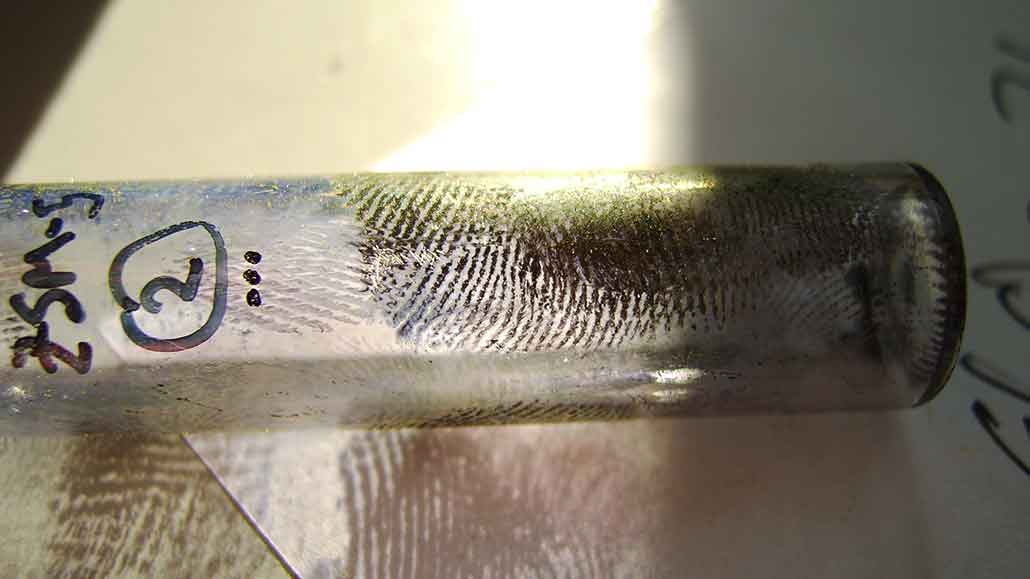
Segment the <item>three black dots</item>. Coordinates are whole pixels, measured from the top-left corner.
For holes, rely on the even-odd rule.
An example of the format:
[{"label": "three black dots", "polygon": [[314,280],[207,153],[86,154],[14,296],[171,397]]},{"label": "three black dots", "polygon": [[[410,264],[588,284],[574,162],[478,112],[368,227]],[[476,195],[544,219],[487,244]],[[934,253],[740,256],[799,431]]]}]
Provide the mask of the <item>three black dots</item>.
[{"label": "three black dots", "polygon": [[[262,298],[257,288],[251,288],[246,295],[246,301],[249,306],[256,307],[262,305]],[[246,269],[243,273],[242,278],[251,285],[258,285],[261,281],[261,275],[254,269]],[[249,263],[255,265],[259,263],[262,259],[262,255],[255,251],[246,251],[243,258]]]}]

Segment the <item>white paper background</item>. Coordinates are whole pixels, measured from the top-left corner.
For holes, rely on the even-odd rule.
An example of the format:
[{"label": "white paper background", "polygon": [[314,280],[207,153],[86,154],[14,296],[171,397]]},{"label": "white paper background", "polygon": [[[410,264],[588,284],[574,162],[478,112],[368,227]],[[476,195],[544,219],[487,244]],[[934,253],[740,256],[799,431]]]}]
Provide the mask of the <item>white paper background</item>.
[{"label": "white paper background", "polygon": [[[324,173],[373,168],[489,168],[706,163],[915,160],[932,169],[953,196],[971,265],[1002,259],[1030,259],[1030,92],[1013,86],[1003,92],[1012,121],[1004,123],[991,101],[990,75],[1003,68],[1030,79],[1030,65],[997,50],[998,38],[1030,50],[1030,4],[1021,1],[824,3],[802,2],[521,3],[444,1],[414,5],[403,3],[112,3],[6,181]],[[1029,461],[1030,438],[1020,422],[1030,407],[959,371],[937,402],[909,413],[506,428],[383,434],[317,432],[193,437],[194,444],[293,566],[303,574],[469,575],[554,575],[1018,577],[1030,567],[1030,482],[989,440],[969,409],[981,398],[1001,421],[1000,434]],[[1013,376],[1013,386],[1030,389],[1027,333],[1000,309],[992,289],[971,285],[965,350],[988,358]],[[355,465],[379,452],[395,458],[365,472]],[[1016,302],[1030,312],[1030,294]]]}]

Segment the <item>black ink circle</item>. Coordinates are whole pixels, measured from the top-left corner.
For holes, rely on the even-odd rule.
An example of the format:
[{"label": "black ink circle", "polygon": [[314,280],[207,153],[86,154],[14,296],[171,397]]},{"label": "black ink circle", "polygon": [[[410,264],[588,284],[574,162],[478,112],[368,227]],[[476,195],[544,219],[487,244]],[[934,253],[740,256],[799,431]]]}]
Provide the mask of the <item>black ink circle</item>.
[{"label": "black ink circle", "polygon": [[258,264],[262,259],[262,255],[255,251],[247,251],[244,255],[244,259],[249,263],[254,264]]},{"label": "black ink circle", "polygon": [[246,301],[249,306],[256,307],[260,306],[262,304],[262,300],[259,291],[255,288],[251,288],[246,295]]},{"label": "black ink circle", "polygon": [[[226,309],[228,280],[225,241],[214,225],[201,221],[188,221],[171,226],[137,240],[122,249],[113,260],[109,270],[109,287],[116,303],[124,310],[120,317],[123,329],[129,339],[144,349],[160,352],[176,352],[192,348],[209,339],[221,325]],[[169,339],[158,339],[142,331],[134,320],[133,313],[141,307],[151,313],[159,313],[161,305],[153,296],[158,290],[167,289],[185,301],[192,301],[196,296],[203,273],[203,261],[198,258],[191,258],[187,281],[183,282],[169,276],[160,276],[149,281],[140,293],[140,303],[128,296],[122,281],[124,266],[129,257],[144,247],[176,233],[201,226],[210,236],[215,248],[215,284],[212,310],[204,324],[197,330],[185,336]]]},{"label": "black ink circle", "polygon": [[248,269],[243,272],[242,276],[248,283],[252,285],[256,285],[261,282],[261,278],[260,273],[252,269]]}]

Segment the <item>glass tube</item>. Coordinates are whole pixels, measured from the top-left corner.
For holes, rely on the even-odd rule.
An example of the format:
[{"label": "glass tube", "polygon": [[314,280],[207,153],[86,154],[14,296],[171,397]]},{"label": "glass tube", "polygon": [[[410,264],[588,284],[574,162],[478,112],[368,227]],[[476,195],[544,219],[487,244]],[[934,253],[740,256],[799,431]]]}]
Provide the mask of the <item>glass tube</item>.
[{"label": "glass tube", "polygon": [[655,171],[477,174],[360,174],[323,178],[0,186],[0,330],[6,353],[0,364],[0,430],[10,432],[136,430],[168,431],[326,424],[372,427],[452,425],[641,417],[903,408],[926,402],[944,386],[956,358],[965,315],[964,258],[955,216],[943,188],[926,170],[908,163],[848,166],[687,168]]}]

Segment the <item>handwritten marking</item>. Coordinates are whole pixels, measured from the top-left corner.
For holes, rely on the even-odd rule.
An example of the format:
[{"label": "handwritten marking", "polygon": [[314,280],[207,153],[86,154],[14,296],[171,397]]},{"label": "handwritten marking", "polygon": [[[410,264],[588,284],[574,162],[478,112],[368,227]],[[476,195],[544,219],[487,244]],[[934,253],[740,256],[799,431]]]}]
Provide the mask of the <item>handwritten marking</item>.
[{"label": "handwritten marking", "polygon": [[256,270],[248,269],[243,272],[242,276],[248,283],[252,285],[258,285],[261,281],[261,276]]},{"label": "handwritten marking", "polygon": [[76,279],[76,274],[72,272],[54,272],[48,259],[50,255],[75,239],[75,234],[71,232],[65,232],[37,248],[26,253],[23,257],[24,262],[34,267],[23,275],[21,280],[28,286],[39,289],[50,289],[72,284]]},{"label": "handwritten marking", "polygon": [[[246,303],[252,307],[259,307],[262,303],[262,299],[259,290],[252,288],[246,293]],[[257,285],[261,283],[262,279],[258,271],[254,269],[246,269],[242,275],[243,279],[251,285]],[[261,254],[255,251],[247,251],[244,255],[244,260],[251,264],[257,264],[261,262],[262,258]]]},{"label": "handwritten marking", "polygon": [[[128,338],[142,348],[157,352],[176,352],[192,348],[206,341],[216,332],[224,317],[226,309],[228,281],[225,242],[215,225],[202,221],[187,221],[166,228],[134,241],[119,252],[112,262],[108,273],[109,288],[116,303],[123,309],[120,318],[123,330]],[[154,294],[161,289],[167,289],[184,301],[190,302],[195,298],[203,273],[203,259],[191,258],[186,281],[182,282],[168,276],[161,276],[149,281],[140,293],[140,303],[129,297],[123,283],[123,270],[128,259],[140,249],[177,233],[201,227],[211,237],[215,250],[215,277],[214,298],[210,314],[202,326],[190,334],[174,338],[156,338],[144,332],[137,324],[133,314],[141,307],[151,313],[158,313],[162,305],[154,299]]]},{"label": "handwritten marking", "polygon": [[87,200],[91,202],[90,207],[87,212],[88,219],[93,219],[99,214],[104,204],[104,200],[103,196],[92,193],[79,192],[63,195],[59,202],[47,205],[42,199],[34,199],[32,203],[32,211],[38,217],[42,218],[59,209],[71,207],[75,200]]},{"label": "handwritten marking", "polygon": [[[22,320],[36,328],[36,335],[19,337],[13,344],[12,367],[24,368],[28,357],[36,358],[46,373],[55,373],[58,369],[55,359],[65,363],[81,375],[90,371],[92,360],[92,346],[87,342],[77,342],[77,355],[50,340],[49,326],[44,320],[51,304],[58,302],[64,305],[65,316],[74,323],[80,323],[86,319],[86,312],[74,294],[62,288],[76,282],[75,272],[54,272],[48,258],[55,252],[75,239],[74,232],[62,232],[64,223],[60,217],[50,219],[44,234],[50,241],[26,253],[22,259],[33,268],[22,275],[22,281],[26,286],[48,290],[37,299],[33,306],[29,307],[24,293],[13,294],[8,302]],[[62,196],[59,202],[47,205],[42,199],[33,199],[32,204],[33,214],[39,218],[44,218],[51,213],[60,209],[71,207],[76,200],[83,199],[91,202],[87,214],[90,219],[96,218],[102,208],[104,200],[102,196],[90,193],[73,193]]]},{"label": "handwritten marking", "polygon": [[262,305],[262,299],[258,290],[256,289],[250,289],[246,295],[246,301],[248,305],[252,307],[257,307]]},{"label": "handwritten marking", "polygon": [[[1011,114],[1003,99],[1003,93],[1006,88],[1015,88],[1030,94],[1030,73],[1016,70],[1009,66],[1004,66],[993,71],[990,78],[991,97],[996,111],[1003,120],[1008,123],[1012,122]],[[996,48],[1005,55],[1024,63],[1030,64],[1030,49],[1018,46],[1004,38],[996,40]]]},{"label": "handwritten marking", "polygon": [[12,366],[16,368],[23,368],[29,356],[37,358],[43,368],[47,373],[52,374],[58,370],[54,357],[63,362],[80,374],[85,374],[90,370],[92,359],[92,349],[90,344],[86,342],[77,342],[78,352],[77,356],[49,339],[49,325],[45,322],[40,322],[37,326],[37,335],[19,338],[14,342],[13,351]]},{"label": "handwritten marking", "polygon": [[[1008,316],[1025,330],[1030,330],[1030,315],[1016,306],[1015,298],[1020,295],[1023,285],[1013,274],[1025,274],[1030,271],[1030,260],[1011,260],[995,262],[973,268],[970,276],[977,285],[994,289],[997,301]],[[959,363],[961,367],[985,384],[1024,403],[1030,403],[1030,394],[1010,384],[1011,378],[976,355],[971,353],[962,356]],[[1030,76],[1006,67],[992,72],[990,87],[995,110],[1004,122],[1011,122],[1011,117],[1001,97],[1002,89],[1011,85],[1030,93]],[[1030,476],[1030,468],[1007,444],[996,430],[999,422],[987,406],[978,399],[973,402],[971,409],[975,418],[988,434],[994,443],[1025,475]],[[1030,49],[1019,47],[1005,39],[997,39],[996,48],[1002,53],[1021,62],[1030,64]],[[1030,415],[1024,415],[1021,420],[1030,437]],[[1030,224],[1030,202],[1026,207],[1026,221]]]},{"label": "handwritten marking", "polygon": [[63,225],[63,221],[60,217],[51,219],[45,232],[45,236],[48,238],[53,238],[62,231]]},{"label": "handwritten marking", "polygon": [[1011,278],[1006,278],[1005,274],[1030,274],[1030,260],[1014,260],[1012,261],[1000,261],[976,267],[972,271],[972,277],[975,282],[983,286],[996,288],[996,295],[1000,304],[1013,320],[1020,324],[1025,329],[1030,330],[1030,313],[1023,312],[1015,305],[1015,298],[1021,294],[1022,283]]},{"label": "handwritten marking", "polygon": [[[1030,466],[1019,457],[1005,442],[995,430],[1001,425],[998,420],[982,401],[976,399],[972,405],[972,411],[977,420],[984,429],[995,444],[1025,475],[1030,476]],[[1025,425],[1028,418],[1024,418]]]},{"label": "handwritten marking", "polygon": [[10,301],[11,306],[23,321],[34,326],[39,325],[43,320],[50,305],[54,302],[59,302],[65,305],[65,316],[74,323],[81,323],[85,318],[85,312],[81,304],[71,292],[59,288],[49,290],[39,297],[33,307],[29,308],[25,299],[25,293],[19,293],[11,296]]},{"label": "handwritten marking", "polygon": [[[185,283],[171,276],[162,276],[149,280],[144,286],[140,294],[140,301],[144,310],[155,315],[161,311],[162,305],[156,298],[157,291],[168,290],[182,300],[189,302],[194,300],[198,292],[203,273],[203,261],[199,258],[190,258],[189,263],[189,269]],[[128,308],[132,308],[132,304],[126,304]]]},{"label": "handwritten marking", "polygon": [[994,387],[1000,391],[1018,399],[1026,403],[1030,403],[1030,394],[1007,384],[1006,381],[1011,378],[998,369],[989,367],[987,362],[983,361],[980,357],[973,354],[964,354],[960,360],[960,365],[967,371],[987,384]]}]

